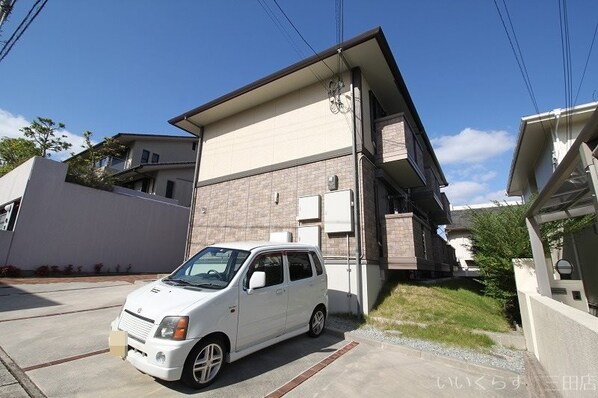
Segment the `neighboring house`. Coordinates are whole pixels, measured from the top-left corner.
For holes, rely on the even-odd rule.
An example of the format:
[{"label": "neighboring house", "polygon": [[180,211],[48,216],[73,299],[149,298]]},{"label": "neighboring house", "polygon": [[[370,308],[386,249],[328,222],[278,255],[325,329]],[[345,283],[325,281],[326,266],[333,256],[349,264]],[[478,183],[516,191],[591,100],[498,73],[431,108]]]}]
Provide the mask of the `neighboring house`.
[{"label": "neighboring house", "polygon": [[41,266],[57,266],[61,270],[71,264],[73,271],[94,272],[95,264],[103,264],[102,271],[170,272],[183,261],[189,208],[174,204],[171,200],[154,195],[146,195],[124,188],[109,192],[66,182],[67,164],[40,157],[34,157],[0,178],[0,266],[11,265],[30,272]]},{"label": "neighboring house", "polygon": [[564,375],[578,375],[581,381],[585,375],[598,375],[598,319],[592,315],[598,316],[598,269],[596,258],[598,239],[595,228],[589,228],[565,239],[562,250],[550,252],[541,242],[540,228],[543,223],[598,213],[597,195],[598,191],[598,113],[597,102],[566,109],[560,109],[523,118],[508,180],[507,193],[511,196],[521,196],[525,202],[535,195],[526,218],[534,260],[516,262],[515,271],[522,321],[528,349],[534,353],[549,375],[560,377],[555,384],[564,397],[579,396],[581,389],[567,387]]},{"label": "neighboring house", "polygon": [[[124,147],[122,153],[99,161],[97,165],[114,173],[118,185],[138,191],[175,200],[177,204],[184,206],[190,206],[192,191],[192,183],[194,174],[197,145],[197,137],[191,136],[177,136],[125,133],[121,133],[111,137]],[[85,156],[86,150],[74,156]],[[94,147],[102,147],[102,142]]]},{"label": "neighboring house", "polygon": [[332,312],[366,312],[373,306],[386,274],[399,271],[426,276],[450,275],[454,261],[454,250],[436,233],[438,225],[450,224],[449,200],[440,190],[447,182],[381,28],[375,29],[230,93],[172,119],[170,123],[199,137],[198,168],[191,214],[188,253],[217,241],[283,239],[315,244],[321,248],[328,268]]},{"label": "neighboring house", "polygon": [[458,269],[453,275],[466,276],[479,276],[479,268],[475,263],[473,259],[471,233],[472,222],[471,215],[471,211],[485,211],[483,209],[497,207],[493,204],[486,204],[484,205],[460,206],[451,206],[451,216],[452,224],[445,226],[445,231],[448,243],[455,249],[455,253]]},{"label": "neighboring house", "polygon": [[[507,192],[509,196],[521,196],[524,201],[529,201],[533,195],[538,195],[547,189],[550,180],[555,178],[556,172],[567,156],[579,156],[580,144],[576,142],[582,131],[588,124],[597,107],[598,103],[594,102],[567,109],[558,109],[545,113],[522,118],[517,146],[515,150],[508,181]],[[598,239],[592,227],[573,236],[567,238],[563,243],[563,249],[551,252],[545,263],[548,279],[547,289],[553,288],[560,292],[562,283],[571,284],[578,280],[581,297],[574,300],[570,288],[566,295],[557,294],[555,298],[586,311],[590,308],[598,312],[598,268],[593,265],[596,255],[595,249]],[[554,213],[573,216],[581,214],[568,210],[572,208],[579,208],[588,213],[593,212],[592,201],[592,190],[588,183],[589,174],[584,170],[582,163],[578,160],[562,185],[545,204],[536,204],[535,208],[543,213]],[[573,264],[573,271],[567,282],[562,282],[555,267],[557,261],[564,258]],[[582,286],[582,274],[594,282]]]}]

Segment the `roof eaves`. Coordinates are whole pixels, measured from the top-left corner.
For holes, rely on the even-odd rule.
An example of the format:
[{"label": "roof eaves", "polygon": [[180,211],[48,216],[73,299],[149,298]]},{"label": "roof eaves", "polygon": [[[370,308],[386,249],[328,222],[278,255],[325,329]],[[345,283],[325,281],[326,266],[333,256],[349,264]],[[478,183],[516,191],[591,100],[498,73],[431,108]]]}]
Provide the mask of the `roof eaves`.
[{"label": "roof eaves", "polygon": [[171,119],[168,122],[173,125],[188,118],[254,90],[309,66],[336,54],[339,47],[345,49],[350,48],[372,39],[382,34],[381,28],[378,27],[340,44],[340,46],[333,46],[319,53],[298,62],[265,77],[240,88],[184,113]]}]

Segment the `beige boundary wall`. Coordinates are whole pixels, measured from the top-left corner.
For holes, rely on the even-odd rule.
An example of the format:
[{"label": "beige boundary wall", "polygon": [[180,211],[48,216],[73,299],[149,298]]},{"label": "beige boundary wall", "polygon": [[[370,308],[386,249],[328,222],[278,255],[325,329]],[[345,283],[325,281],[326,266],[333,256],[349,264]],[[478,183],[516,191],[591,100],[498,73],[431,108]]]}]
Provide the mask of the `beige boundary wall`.
[{"label": "beige boundary wall", "polygon": [[538,293],[533,260],[529,259],[517,259],[513,260],[523,327],[527,346],[529,351],[533,352],[546,371],[549,380],[545,380],[545,386],[557,389],[565,397],[588,397],[598,395],[598,318],[548,297],[542,296]]},{"label": "beige boundary wall", "polygon": [[94,264],[103,263],[103,272],[110,268],[113,272],[118,264],[122,273],[130,264],[132,272],[170,272],[182,262],[184,255],[189,208],[148,198],[144,198],[103,191],[65,182],[67,168],[65,164],[36,156],[0,179],[0,206],[20,199],[20,209],[13,231],[0,231],[0,266],[13,265],[23,270],[33,270],[42,265],[63,267],[72,264],[75,270],[81,265],[83,272],[94,272]]}]

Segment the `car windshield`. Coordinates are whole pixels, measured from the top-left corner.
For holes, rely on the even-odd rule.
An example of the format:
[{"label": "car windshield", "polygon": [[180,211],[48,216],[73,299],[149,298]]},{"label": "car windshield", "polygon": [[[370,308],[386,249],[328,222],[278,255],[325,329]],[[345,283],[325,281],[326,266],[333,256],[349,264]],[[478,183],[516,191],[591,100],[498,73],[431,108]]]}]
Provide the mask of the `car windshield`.
[{"label": "car windshield", "polygon": [[237,250],[217,247],[206,247],[186,262],[168,277],[163,280],[163,282],[173,285],[201,287],[201,288],[222,289],[228,285],[249,255],[248,251]]}]

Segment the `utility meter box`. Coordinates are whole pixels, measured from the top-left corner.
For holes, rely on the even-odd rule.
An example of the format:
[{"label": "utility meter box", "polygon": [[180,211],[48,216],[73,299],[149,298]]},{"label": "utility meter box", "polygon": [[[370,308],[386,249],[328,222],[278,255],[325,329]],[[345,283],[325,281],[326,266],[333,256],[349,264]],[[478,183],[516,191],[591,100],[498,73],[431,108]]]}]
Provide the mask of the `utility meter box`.
[{"label": "utility meter box", "polygon": [[348,233],[353,232],[353,196],[351,190],[345,190],[341,191],[338,191],[326,193],[324,197],[324,228],[326,233]]}]

